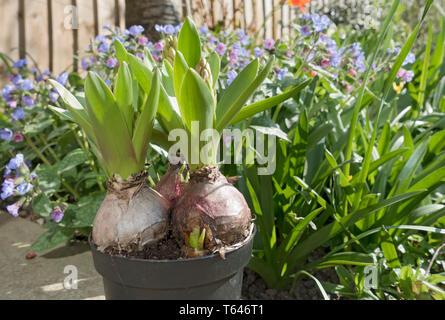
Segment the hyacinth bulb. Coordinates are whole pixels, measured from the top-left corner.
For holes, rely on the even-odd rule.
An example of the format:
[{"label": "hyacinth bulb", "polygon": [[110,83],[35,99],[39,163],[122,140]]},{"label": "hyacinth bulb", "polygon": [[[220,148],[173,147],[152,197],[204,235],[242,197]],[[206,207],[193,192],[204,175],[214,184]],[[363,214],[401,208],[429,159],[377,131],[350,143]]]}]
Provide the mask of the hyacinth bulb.
[{"label": "hyacinth bulb", "polygon": [[179,198],[180,198],[183,192],[185,184],[183,181],[187,178],[188,171],[186,167],[182,170],[182,179],[181,176],[182,163],[176,165],[169,163],[167,172],[165,174],[159,181],[157,185],[155,186],[155,190],[160,193],[163,197],[169,201],[171,206],[174,206]]},{"label": "hyacinth bulb", "polygon": [[183,238],[187,244],[190,240],[190,234],[196,229],[201,230],[206,229],[205,248],[211,250],[218,247],[232,245],[241,242],[249,235],[251,222],[251,213],[246,201],[243,196],[219,171],[218,167],[213,166],[201,168],[192,173],[189,182],[184,189],[183,194],[173,209],[172,216],[172,223],[178,235]]},{"label": "hyacinth bulb", "polygon": [[158,241],[166,235],[169,220],[169,202],[160,194],[146,185],[145,180],[147,175],[146,172],[131,176],[124,180],[115,174],[113,179],[108,181],[108,189],[107,194],[99,209],[93,222],[92,237],[93,242],[97,245],[99,250],[102,251],[111,246],[117,245],[120,247],[125,247],[132,243],[136,243],[140,247]]}]

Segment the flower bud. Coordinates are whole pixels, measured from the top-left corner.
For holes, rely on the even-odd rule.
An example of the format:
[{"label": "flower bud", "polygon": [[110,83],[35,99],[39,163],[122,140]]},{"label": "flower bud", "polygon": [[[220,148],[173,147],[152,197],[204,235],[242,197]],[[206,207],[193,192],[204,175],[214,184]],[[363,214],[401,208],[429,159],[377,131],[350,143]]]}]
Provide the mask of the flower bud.
[{"label": "flower bud", "polygon": [[201,58],[201,59],[197,65],[196,65],[195,69],[197,72],[202,78],[209,86],[210,87],[212,87],[212,82],[213,84],[211,70],[209,65],[205,58]]},{"label": "flower bud", "polygon": [[175,56],[177,48],[177,41],[175,37],[169,36],[166,40],[166,41],[162,54],[162,58],[167,60],[171,65],[172,67],[174,64]]}]

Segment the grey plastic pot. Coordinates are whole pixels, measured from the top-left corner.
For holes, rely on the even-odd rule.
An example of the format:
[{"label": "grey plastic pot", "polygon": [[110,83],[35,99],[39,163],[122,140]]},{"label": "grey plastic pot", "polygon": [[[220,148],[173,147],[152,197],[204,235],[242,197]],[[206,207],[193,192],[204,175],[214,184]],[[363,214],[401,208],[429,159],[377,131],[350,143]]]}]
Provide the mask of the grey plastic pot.
[{"label": "grey plastic pot", "polygon": [[233,250],[228,250],[223,260],[218,254],[190,259],[170,260],[159,260],[133,259],[110,255],[97,251],[96,247],[91,241],[91,234],[89,240],[96,270],[102,275],[106,299],[115,300],[139,300],[143,299],[150,300],[240,300],[244,268],[250,260],[256,227],[249,237],[241,247]]}]

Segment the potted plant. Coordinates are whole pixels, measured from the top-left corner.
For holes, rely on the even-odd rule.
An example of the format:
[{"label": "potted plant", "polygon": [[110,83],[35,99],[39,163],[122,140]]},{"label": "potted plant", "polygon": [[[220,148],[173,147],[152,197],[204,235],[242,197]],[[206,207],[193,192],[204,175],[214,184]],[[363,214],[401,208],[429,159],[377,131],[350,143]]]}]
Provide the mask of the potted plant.
[{"label": "potted plant", "polygon": [[[220,61],[217,53],[203,54],[196,26],[187,17],[177,38],[168,38],[161,63],[156,62],[147,49],[142,60],[127,52],[119,40],[115,40],[116,52],[120,65],[113,91],[95,73],[88,73],[85,82],[85,98],[76,98],[57,82],[51,82],[58,91],[67,109],[51,108],[68,120],[75,121],[83,128],[99,161],[108,175],[108,192],[94,220],[90,243],[96,269],[103,276],[106,299],[240,299],[243,269],[250,259],[254,233],[250,210],[243,196],[219,171],[216,155],[221,133],[223,129],[276,105],[293,96],[305,86],[306,82],[279,95],[245,106],[246,102],[267,76],[273,65],[273,56],[259,74],[259,60],[255,59],[241,71],[229,87],[217,96]],[[167,173],[153,190],[147,186],[145,166],[146,155],[150,143],[157,144],[170,152],[170,160],[179,154],[183,157],[182,162],[171,164]],[[167,259],[160,254],[154,259],[140,259],[138,253],[173,244],[180,248],[178,257]],[[183,130],[188,140],[199,139],[195,149],[189,144],[172,151],[173,143],[166,138],[174,130]],[[199,140],[205,130],[210,130],[210,148]],[[207,156],[194,161],[193,154],[200,153],[207,147]],[[159,129],[153,128],[156,117]]]}]

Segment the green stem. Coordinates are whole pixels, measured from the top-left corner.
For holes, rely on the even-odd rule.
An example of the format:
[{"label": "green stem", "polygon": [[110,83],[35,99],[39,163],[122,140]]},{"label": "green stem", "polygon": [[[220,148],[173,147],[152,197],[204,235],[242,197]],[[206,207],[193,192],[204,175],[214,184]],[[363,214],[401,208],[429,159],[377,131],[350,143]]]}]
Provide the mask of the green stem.
[{"label": "green stem", "polygon": [[[42,161],[42,162],[51,167],[53,166],[49,161],[36,146],[31,139],[27,134],[24,134],[25,139],[27,143],[33,150],[38,156]],[[62,183],[71,194],[77,199],[79,199],[79,195],[78,194],[67,182],[62,179]]]}]

